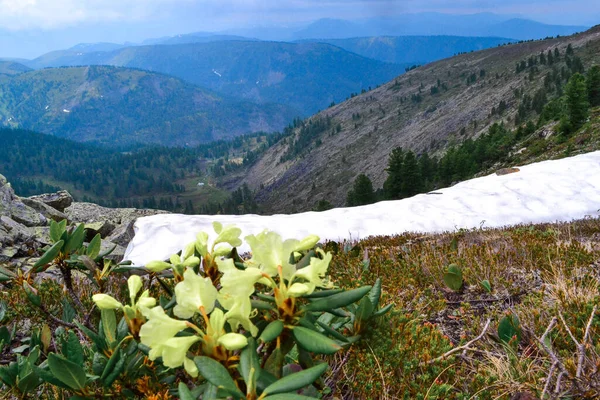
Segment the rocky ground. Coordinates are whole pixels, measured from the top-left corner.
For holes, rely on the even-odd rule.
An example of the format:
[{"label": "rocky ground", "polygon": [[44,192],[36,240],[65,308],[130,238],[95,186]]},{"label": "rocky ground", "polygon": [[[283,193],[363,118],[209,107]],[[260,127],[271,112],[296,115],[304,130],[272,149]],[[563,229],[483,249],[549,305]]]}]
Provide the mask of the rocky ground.
[{"label": "rocky ground", "polygon": [[66,191],[23,198],[16,195],[10,184],[4,176],[0,175],[0,265],[6,265],[16,267],[21,267],[33,264],[50,242],[49,233],[49,225],[51,220],[59,221],[66,219],[73,224],[84,223],[88,233],[88,240],[98,233],[102,236],[102,248],[116,247],[111,256],[118,261],[122,260],[126,247],[134,236],[133,225],[138,217],[165,213],[165,211],[132,209],[134,208],[118,209],[105,208],[91,203],[75,202],[72,196]]}]

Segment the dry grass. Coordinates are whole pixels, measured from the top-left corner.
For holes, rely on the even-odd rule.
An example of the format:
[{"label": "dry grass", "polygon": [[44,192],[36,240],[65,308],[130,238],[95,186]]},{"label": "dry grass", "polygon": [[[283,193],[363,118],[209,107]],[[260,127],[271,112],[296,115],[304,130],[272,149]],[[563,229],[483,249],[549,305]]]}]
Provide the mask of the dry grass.
[{"label": "dry grass", "polygon": [[[343,398],[373,398],[373,393],[390,398],[415,399],[509,399],[518,393],[551,399],[572,397],[589,399],[598,394],[593,383],[598,375],[600,340],[600,317],[591,310],[600,301],[600,219],[586,219],[572,223],[523,226],[505,229],[464,231],[435,235],[406,234],[392,237],[371,237],[355,244],[354,251],[337,253],[332,264],[332,273],[341,285],[349,287],[372,283],[378,275],[384,280],[383,304],[394,303],[397,311],[378,323],[367,335],[367,346],[352,352],[344,361],[345,376],[340,376],[334,395]],[[522,339],[512,352],[497,339],[497,323],[508,312],[518,316],[522,330]],[[462,267],[464,288],[456,293],[445,286],[441,276],[450,262]],[[559,393],[544,391],[546,384],[554,389],[560,370],[538,340],[544,334],[554,317],[558,321],[545,337],[566,371],[561,378]],[[465,346],[468,342],[480,336],[489,318],[492,322],[482,339]],[[491,282],[492,290],[489,294],[479,283],[485,278]],[[365,271],[362,262],[366,248],[371,266]]]}]

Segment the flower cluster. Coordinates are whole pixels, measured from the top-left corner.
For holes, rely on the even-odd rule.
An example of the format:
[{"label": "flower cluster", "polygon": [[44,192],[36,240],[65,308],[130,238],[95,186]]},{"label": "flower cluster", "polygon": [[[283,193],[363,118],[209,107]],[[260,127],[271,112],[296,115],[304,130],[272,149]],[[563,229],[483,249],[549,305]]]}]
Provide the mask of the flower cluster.
[{"label": "flower cluster", "polygon": [[171,256],[169,262],[154,261],[147,264],[145,268],[153,273],[164,273],[170,270],[175,280],[174,293],[175,300],[173,308],[156,306],[156,300],[148,295],[148,290],[137,296],[143,285],[141,277],[132,275],[128,281],[131,305],[124,305],[109,295],[99,294],[93,296],[94,301],[100,309],[122,309],[133,335],[139,335],[140,342],[150,348],[149,357],[152,361],[160,357],[164,365],[170,368],[183,367],[193,377],[198,376],[198,370],[188,353],[205,355],[225,364],[239,350],[247,346],[249,336],[257,336],[258,330],[252,319],[258,314],[251,304],[258,284],[264,293],[272,293],[278,307],[273,318],[289,323],[302,312],[295,308],[295,299],[314,292],[316,288],[332,288],[332,284],[327,276],[327,271],[332,255],[316,248],[302,269],[296,266],[298,260],[315,247],[320,238],[311,234],[302,240],[283,240],[279,234],[268,231],[244,237],[251,249],[252,257],[246,261],[239,259],[234,249],[242,244],[240,229],[232,225],[226,226],[214,222],[213,227],[217,236],[211,243],[206,232],[199,233],[195,242],[189,244],[181,253]]}]

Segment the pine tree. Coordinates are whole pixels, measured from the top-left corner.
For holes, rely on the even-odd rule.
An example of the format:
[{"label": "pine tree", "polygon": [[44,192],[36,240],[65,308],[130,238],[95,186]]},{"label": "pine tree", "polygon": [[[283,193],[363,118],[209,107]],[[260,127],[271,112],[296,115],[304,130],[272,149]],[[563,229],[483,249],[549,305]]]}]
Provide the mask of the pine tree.
[{"label": "pine tree", "polygon": [[565,133],[571,133],[578,130],[587,120],[589,113],[589,104],[585,78],[582,74],[576,73],[570,79],[565,89],[567,109],[567,119],[561,122],[561,130]]},{"label": "pine tree", "polygon": [[402,181],[404,158],[404,152],[402,148],[398,147],[393,150],[389,157],[387,170],[388,176],[383,187],[386,199],[400,199],[402,188]]},{"label": "pine tree", "polygon": [[403,198],[413,196],[421,192],[422,186],[422,182],[419,165],[417,159],[415,155],[412,151],[408,151],[404,157],[402,183],[402,188],[401,193]]},{"label": "pine tree", "polygon": [[594,65],[588,72],[587,79],[586,79],[588,95],[588,100],[591,106],[594,107],[600,106],[600,66]]},{"label": "pine tree", "polygon": [[376,200],[375,192],[374,192],[371,180],[364,174],[360,174],[355,180],[353,187],[348,193],[347,198],[347,206],[358,206],[370,204],[374,203]]}]

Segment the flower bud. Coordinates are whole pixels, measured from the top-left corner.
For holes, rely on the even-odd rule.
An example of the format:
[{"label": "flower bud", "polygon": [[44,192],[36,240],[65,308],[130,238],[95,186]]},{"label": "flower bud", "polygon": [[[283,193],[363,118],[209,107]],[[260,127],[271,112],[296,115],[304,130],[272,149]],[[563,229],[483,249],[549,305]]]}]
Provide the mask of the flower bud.
[{"label": "flower bud", "polygon": [[95,294],[97,295],[93,295],[92,299],[100,309],[110,309],[123,308],[122,304],[111,296],[106,294]]},{"label": "flower bud", "polygon": [[153,272],[158,272],[171,268],[171,264],[161,261],[150,261],[152,262],[147,263],[145,267],[149,270]]},{"label": "flower bud", "polygon": [[240,334],[236,333],[227,333],[227,334],[220,336],[217,342],[220,346],[221,345],[227,349],[232,351],[239,350],[247,346],[248,342],[246,337]]}]

